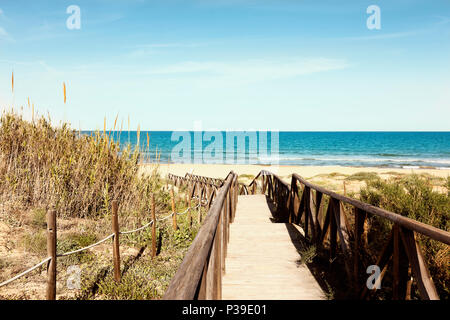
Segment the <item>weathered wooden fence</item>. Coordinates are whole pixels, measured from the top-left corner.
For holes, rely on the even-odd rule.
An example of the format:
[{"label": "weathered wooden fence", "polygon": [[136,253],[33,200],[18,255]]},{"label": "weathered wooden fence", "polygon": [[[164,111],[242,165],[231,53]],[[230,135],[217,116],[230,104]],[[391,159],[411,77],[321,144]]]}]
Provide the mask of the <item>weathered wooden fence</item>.
[{"label": "weathered wooden fence", "polygon": [[[305,239],[316,246],[329,250],[330,261],[336,260],[339,248],[342,255],[348,281],[352,282],[355,297],[363,299],[370,297],[370,290],[365,284],[365,268],[362,258],[367,256],[368,233],[367,222],[370,217],[377,217],[388,221],[392,226],[387,240],[374,263],[382,270],[375,286],[382,281],[392,259],[392,291],[394,299],[411,299],[412,278],[416,283],[421,299],[439,299],[435,286],[431,277],[416,235],[419,234],[450,246],[450,233],[448,232],[334,192],[308,182],[297,174],[293,174],[290,185],[273,173],[263,170],[253,180],[248,186],[238,182],[238,176],[232,171],[224,180],[188,174],[184,177],[169,174],[168,178],[175,186],[188,188],[187,210],[182,213],[175,213],[173,188],[171,189],[172,199],[172,213],[161,219],[155,219],[154,199],[152,199],[152,221],[135,230],[120,232],[117,216],[118,203],[112,202],[112,219],[113,233],[98,242],[87,247],[63,254],[56,254],[56,213],[52,209],[48,214],[48,257],[36,265],[11,279],[0,284],[1,287],[27,274],[45,263],[48,264],[47,299],[56,299],[56,266],[57,258],[83,251],[113,238],[114,279],[120,282],[120,262],[119,235],[140,231],[152,225],[152,250],[154,257],[156,250],[156,221],[165,220],[172,216],[174,229],[177,228],[176,216],[188,212],[191,220],[191,199],[199,201],[195,208],[199,208],[198,221],[202,220],[200,210],[203,205],[209,210],[204,222],[164,295],[164,299],[221,299],[222,286],[221,282],[225,267],[225,261],[229,236],[229,226],[235,218],[238,195],[263,193],[274,203],[276,217],[282,222],[298,224],[303,227]],[[349,223],[348,210],[352,213],[353,226]]]},{"label": "weathered wooden fence", "polygon": [[[368,297],[370,293],[365,281],[367,275],[361,261],[367,247],[367,221],[370,216],[375,216],[390,222],[392,225],[389,237],[374,264],[380,268],[381,273],[374,287],[381,282],[392,258],[393,277],[392,286],[393,299],[411,299],[411,293],[412,277],[416,282],[421,299],[439,299],[435,286],[431,277],[420,246],[416,238],[417,233],[450,246],[450,233],[434,227],[331,191],[311,183],[296,174],[292,175],[290,185],[271,172],[261,171],[250,184],[248,188],[252,194],[259,193],[267,194],[276,206],[276,212],[282,221],[303,226],[306,238],[312,243],[320,247],[327,243],[330,255],[330,261],[336,258],[337,248],[341,249],[348,280],[352,282],[356,297],[363,299]],[[353,229],[348,220],[347,211],[352,211]],[[328,201],[323,201],[326,196]]]},{"label": "weathered wooden fence", "polygon": [[191,245],[183,261],[174,277],[171,281],[163,299],[186,299],[190,300],[195,299],[221,299],[222,293],[222,276],[225,270],[225,260],[229,238],[229,225],[234,219],[236,208],[239,183],[238,185],[236,173],[230,172],[217,192],[203,225]]},{"label": "weathered wooden fence", "polygon": [[114,200],[111,207],[112,219],[112,233],[103,239],[86,247],[69,252],[57,254],[57,230],[56,211],[52,209],[47,212],[47,253],[48,257],[36,265],[8,280],[0,283],[0,287],[5,286],[14,281],[28,274],[34,270],[47,263],[47,276],[46,299],[51,300],[56,300],[57,278],[57,259],[81,252],[97,246],[111,238],[113,239],[113,269],[115,281],[120,282],[121,278],[120,240],[119,242],[120,235],[128,234],[141,231],[151,226],[152,228],[152,257],[156,257],[156,226],[158,221],[162,221],[172,217],[172,224],[174,229],[177,230],[177,215],[188,213],[189,221],[191,218],[191,210],[198,208],[198,218],[201,223],[201,207],[205,205],[201,197],[197,205],[192,206],[190,199],[187,201],[188,205],[187,209],[183,212],[179,213],[175,212],[175,196],[172,187],[171,192],[172,212],[164,218],[156,219],[154,194],[151,198],[151,220],[146,224],[136,229],[127,231],[120,231],[120,227],[118,215],[118,202]]}]

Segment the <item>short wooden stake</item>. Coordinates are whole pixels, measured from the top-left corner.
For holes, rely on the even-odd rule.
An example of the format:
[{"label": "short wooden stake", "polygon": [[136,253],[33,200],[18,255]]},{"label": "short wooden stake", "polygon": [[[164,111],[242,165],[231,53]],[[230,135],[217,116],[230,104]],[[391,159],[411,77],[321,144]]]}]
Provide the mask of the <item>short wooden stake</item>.
[{"label": "short wooden stake", "polygon": [[199,196],[198,201],[198,220],[199,224],[200,224],[202,220],[201,207],[201,196]]},{"label": "short wooden stake", "polygon": [[173,228],[176,232],[177,228],[177,215],[175,211],[175,202],[174,191],[172,187],[171,191],[172,209]]},{"label": "short wooden stake", "polygon": [[187,196],[188,202],[188,221],[190,228],[192,225],[192,221],[191,206],[191,198],[188,194]]},{"label": "short wooden stake", "polygon": [[406,291],[405,300],[411,300],[411,294],[412,284],[413,280],[412,275],[411,265],[409,263],[408,268],[408,279],[406,285]]},{"label": "short wooden stake", "polygon": [[153,220],[152,227],[152,257],[155,257],[156,255],[156,220],[155,207],[155,203],[154,194],[152,194],[151,197],[151,208],[152,222]]},{"label": "short wooden stake", "polygon": [[47,300],[55,300],[56,298],[56,250],[57,238],[56,215],[56,211],[52,208],[47,214],[47,255],[52,258],[49,262],[47,272],[47,287],[46,296]]},{"label": "short wooden stake", "polygon": [[114,278],[116,282],[120,282],[121,277],[120,272],[120,264],[119,233],[118,210],[118,203],[115,199],[112,202],[112,227],[114,235],[113,240],[113,252],[114,274]]}]

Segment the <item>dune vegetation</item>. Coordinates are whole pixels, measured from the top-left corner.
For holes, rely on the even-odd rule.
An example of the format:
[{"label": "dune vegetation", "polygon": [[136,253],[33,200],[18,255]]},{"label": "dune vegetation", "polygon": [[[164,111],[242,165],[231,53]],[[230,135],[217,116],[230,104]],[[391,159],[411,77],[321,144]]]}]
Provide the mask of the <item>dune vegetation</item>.
[{"label": "dune vegetation", "polygon": [[[360,196],[362,201],[372,204],[443,230],[450,230],[450,178],[444,179],[440,179],[440,185],[444,185],[447,189],[446,193],[437,191],[433,189],[437,178],[429,177],[422,175],[412,174],[386,180],[378,179],[371,179],[366,181],[367,185],[361,189]],[[435,284],[441,299],[448,299],[450,295],[450,250],[449,246],[438,241],[432,240],[428,237],[418,234],[417,238],[420,244],[431,275]],[[388,222],[384,219],[372,217],[371,222],[372,227],[379,232],[387,235],[390,231],[391,227]]]},{"label": "dune vegetation", "polygon": [[147,176],[137,176],[139,151],[131,146],[119,151],[119,144],[112,139],[111,134],[97,132],[90,136],[74,132],[66,123],[58,128],[52,126],[49,120],[42,117],[32,122],[25,121],[17,114],[9,112],[3,114],[0,120],[0,196],[3,202],[12,202],[25,208],[44,207],[55,206],[58,216],[71,217],[91,217],[105,214],[112,199],[118,200],[123,211],[128,213],[148,209],[151,192],[161,187],[161,179],[155,175]]},{"label": "dune vegetation", "polygon": [[[0,244],[5,243],[1,252],[0,282],[12,277],[46,257],[46,213],[51,208],[56,208],[58,231],[57,252],[62,253],[81,248],[96,242],[111,233],[111,200],[117,200],[119,204],[119,219],[121,230],[134,229],[150,221],[151,195],[155,197],[156,214],[157,220],[171,213],[171,196],[158,172],[158,164],[154,164],[151,173],[142,174],[138,172],[141,155],[137,147],[129,145],[121,150],[112,133],[106,130],[89,135],[72,130],[69,125],[53,126],[50,119],[42,117],[27,122],[20,114],[10,111],[2,114],[0,122]],[[199,226],[196,221],[189,227],[184,216],[180,216],[177,231],[173,230],[170,219],[157,223],[158,256],[151,258],[151,227],[139,232],[120,236],[123,280],[116,284],[112,278],[111,243],[107,242],[91,250],[58,259],[58,299],[76,298],[81,299],[157,299],[162,296],[171,278],[181,262],[186,250],[195,236]],[[26,276],[0,289],[0,299],[41,299],[45,297],[45,265]],[[69,290],[66,284],[69,267],[81,267],[81,289]],[[181,190],[177,191],[175,202],[177,213],[187,207]]]}]

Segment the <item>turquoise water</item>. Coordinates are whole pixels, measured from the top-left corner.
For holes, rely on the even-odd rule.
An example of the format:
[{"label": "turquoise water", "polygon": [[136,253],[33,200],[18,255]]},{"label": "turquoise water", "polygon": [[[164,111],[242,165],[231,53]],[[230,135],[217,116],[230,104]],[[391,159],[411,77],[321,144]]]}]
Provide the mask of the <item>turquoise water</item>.
[{"label": "turquoise water", "polygon": [[[274,133],[275,142],[272,149],[271,134],[267,136],[268,143],[264,143],[263,134],[257,133],[251,134],[252,138],[246,138],[246,148],[236,146],[227,150],[227,142],[233,142],[233,138],[227,139],[227,132],[195,132],[185,132],[149,131],[150,147],[147,151],[147,132],[143,131],[140,135],[140,147],[144,154],[143,161],[155,161],[155,150],[161,153],[160,163],[175,162],[224,163],[228,160],[229,163],[269,164],[276,163],[283,165],[329,165],[352,166],[369,166],[401,168],[416,168],[425,167],[450,168],[450,132],[279,132],[278,137]],[[129,143],[135,146],[137,142],[137,133],[124,131],[120,135],[120,142],[123,147]],[[218,147],[211,154],[211,139],[207,136],[216,134],[222,137],[222,148]],[[187,140],[191,140],[189,151],[185,147],[182,160],[174,150],[180,149],[181,143],[187,146]],[[267,146],[269,151],[265,153],[263,148],[258,147],[261,141],[263,146]],[[184,140],[174,136],[184,135]],[[216,142],[216,147],[220,145],[220,139]],[[119,137],[118,133],[114,133],[115,139]],[[238,131],[231,134],[243,134]],[[214,156],[213,162],[210,154]],[[270,150],[275,151],[271,155]]]}]

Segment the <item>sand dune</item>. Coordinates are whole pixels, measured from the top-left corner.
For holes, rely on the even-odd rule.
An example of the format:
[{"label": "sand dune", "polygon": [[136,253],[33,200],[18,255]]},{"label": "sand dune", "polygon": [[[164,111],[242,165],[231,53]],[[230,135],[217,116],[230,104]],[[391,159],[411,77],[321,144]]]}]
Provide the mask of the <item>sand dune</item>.
[{"label": "sand dune", "polygon": [[[223,178],[233,169],[237,174],[255,175],[264,169],[275,173],[281,177],[286,177],[293,173],[296,173],[305,178],[309,178],[321,174],[340,173],[346,175],[351,175],[360,172],[373,172],[381,175],[395,173],[408,174],[415,173],[420,174],[424,173],[433,175],[439,177],[445,178],[450,175],[450,169],[441,170],[439,169],[411,169],[389,168],[365,167],[320,166],[275,166],[253,165],[216,164],[215,164],[160,164],[160,173],[164,176],[170,173],[184,176],[186,172],[190,172],[194,174],[212,177]],[[142,170],[146,171],[155,165],[143,165]]]},{"label": "sand dune", "polygon": [[[340,193],[352,193],[357,194],[366,183],[364,178],[352,179],[348,179],[349,176],[362,172],[371,172],[376,173],[381,179],[386,179],[404,174],[425,174],[446,179],[450,174],[450,170],[430,169],[408,169],[365,167],[320,166],[279,166],[216,164],[159,164],[159,173],[164,177],[169,173],[183,176],[188,172],[199,175],[218,178],[223,178],[232,170],[241,175],[238,181],[248,184],[263,169],[276,173],[280,178],[289,183],[291,182],[291,174],[296,173],[313,183],[334,191]],[[147,164],[141,166],[141,172],[150,172],[156,165]],[[446,193],[447,189],[441,185],[434,185],[434,190]]]}]

